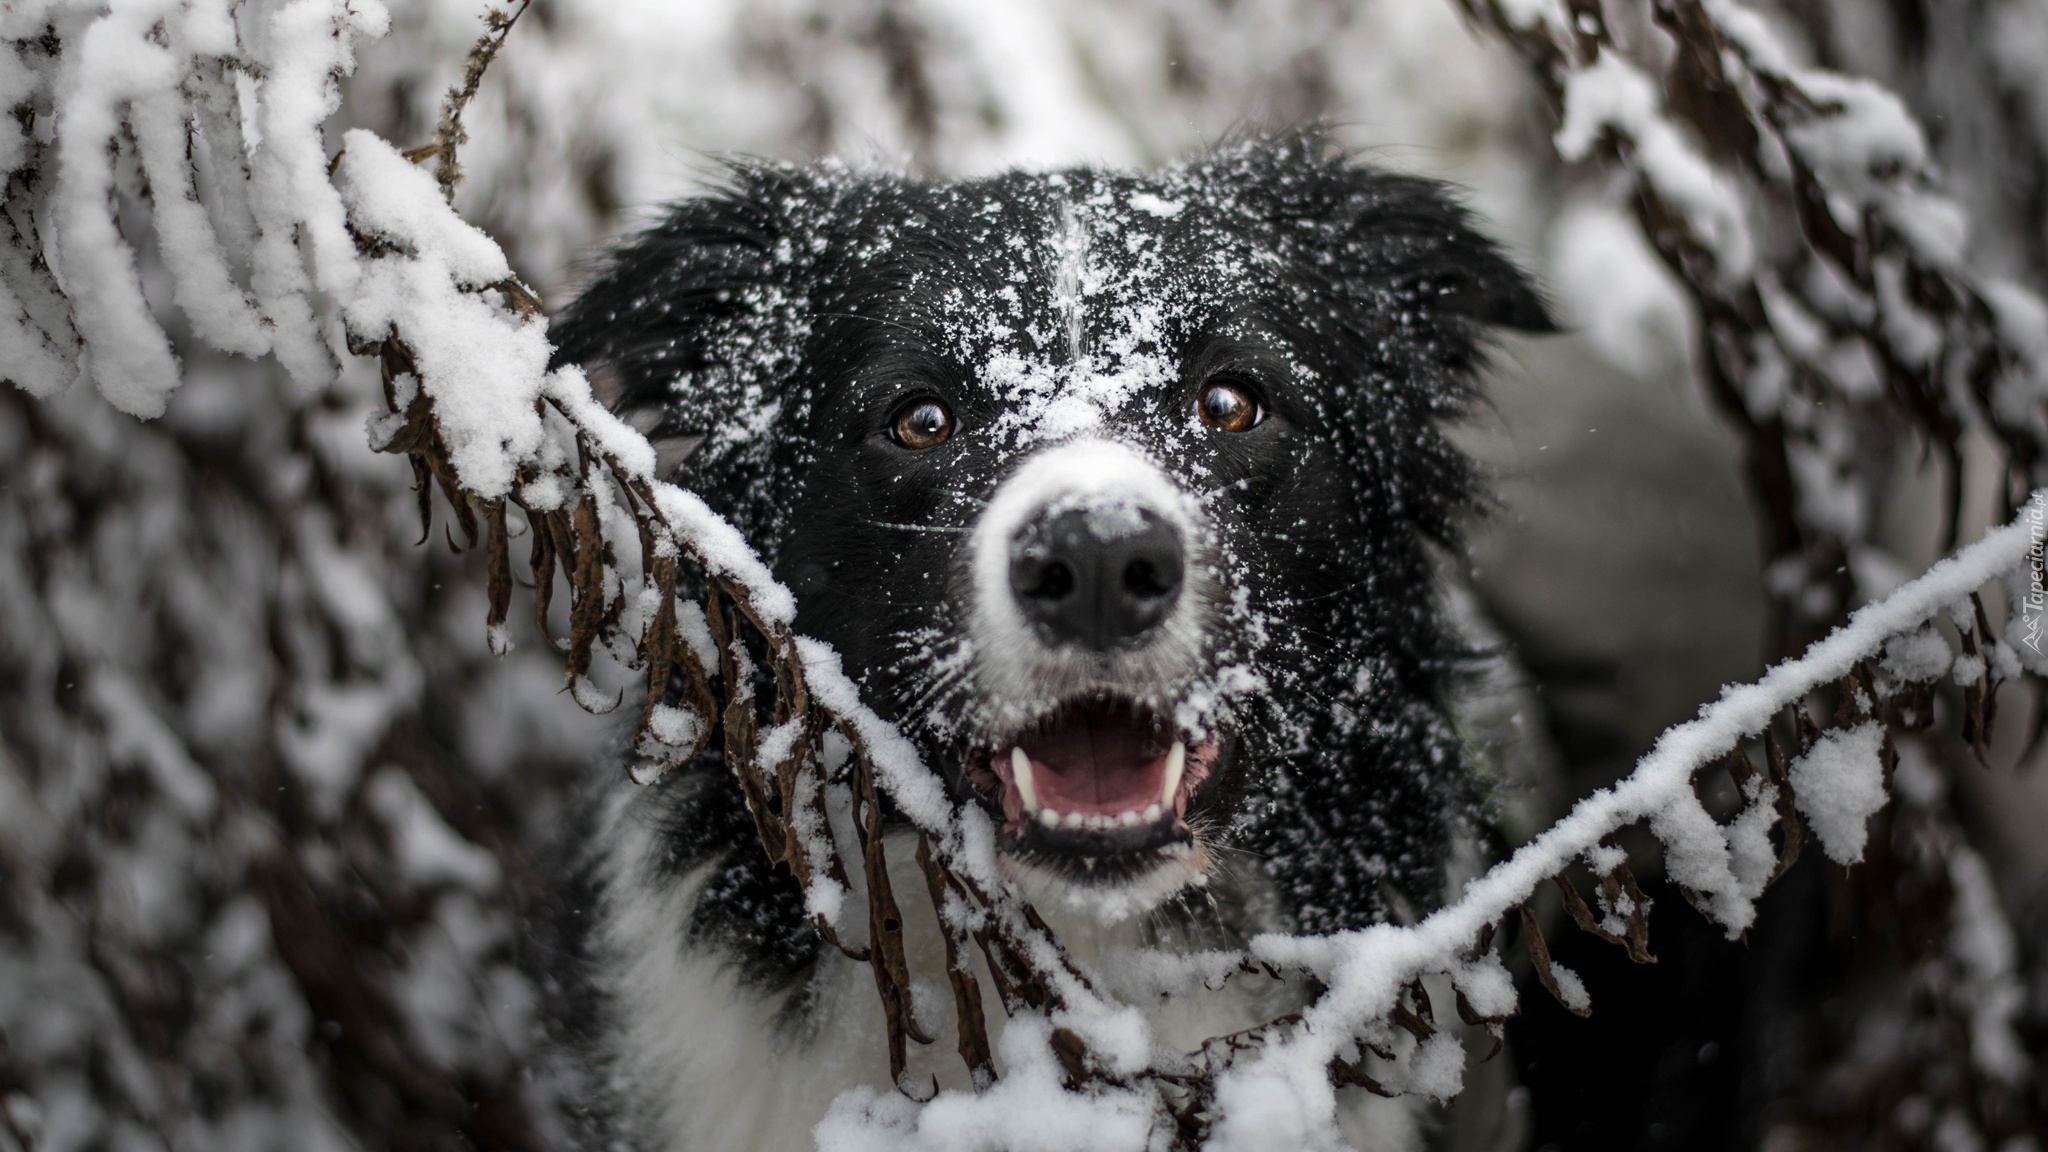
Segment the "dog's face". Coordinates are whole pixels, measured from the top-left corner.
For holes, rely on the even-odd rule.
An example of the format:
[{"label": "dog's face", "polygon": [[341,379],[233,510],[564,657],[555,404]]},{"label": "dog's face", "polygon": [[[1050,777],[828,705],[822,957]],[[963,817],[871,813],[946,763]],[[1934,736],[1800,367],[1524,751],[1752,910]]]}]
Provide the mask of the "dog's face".
[{"label": "dog's face", "polygon": [[1469,477],[1437,426],[1462,408],[1483,325],[1546,326],[1528,285],[1431,185],[1328,160],[1309,139],[1236,149],[1153,177],[1083,171],[948,184],[782,169],[744,169],[731,195],[687,205],[619,258],[557,328],[565,356],[606,365],[630,406],[661,411],[659,434],[703,436],[679,476],[735,519],[798,596],[798,630],[833,643],[877,710],[903,728],[992,818],[1008,866],[1037,885],[1117,912],[1146,906],[1204,876],[1229,846],[1265,855],[1299,927],[1355,923],[1384,912],[1389,890],[1426,903],[1450,824],[1466,811],[1461,769],[1438,707],[1451,651],[1438,626],[1428,540],[1446,540]]}]

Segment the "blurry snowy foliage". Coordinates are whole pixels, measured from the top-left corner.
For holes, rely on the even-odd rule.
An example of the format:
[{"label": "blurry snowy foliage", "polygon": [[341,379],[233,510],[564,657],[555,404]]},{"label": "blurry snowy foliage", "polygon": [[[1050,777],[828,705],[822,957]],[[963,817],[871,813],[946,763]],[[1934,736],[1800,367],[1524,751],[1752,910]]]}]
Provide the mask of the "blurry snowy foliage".
[{"label": "blurry snowy foliage", "polygon": [[[1998,475],[1993,506],[2009,509],[2043,479],[2048,318],[2034,294],[2048,258],[2048,8],[2021,0],[1948,5],[1798,0],[1760,15],[1727,3],[1473,2],[1464,18],[1449,0],[1044,0],[1040,3],[535,0],[470,106],[455,207],[503,247],[502,258],[415,214],[384,218],[394,235],[441,238],[376,269],[347,227],[390,209],[361,171],[396,157],[368,137],[334,170],[344,131],[364,127],[401,147],[428,141],[480,28],[472,2],[17,0],[0,11],[0,374],[19,387],[0,391],[0,1148],[548,1148],[560,1142],[552,1086],[534,1070],[536,989],[518,967],[521,901],[546,887],[534,857],[574,781],[601,768],[616,734],[561,693],[561,659],[514,613],[502,658],[487,648],[485,555],[418,544],[413,472],[368,446],[389,401],[374,363],[347,352],[365,277],[440,260],[436,289],[478,290],[509,271],[559,305],[594,246],[716,175],[708,154],[885,162],[940,176],[1077,162],[1153,164],[1242,129],[1325,118],[1376,160],[1453,179],[1539,267],[1596,348],[1637,373],[1689,362],[1745,443],[1783,656],[1910,574],[1871,541],[1897,460],[1932,449],[1959,507],[1970,437]],[[1966,738],[1899,750],[1891,862],[1941,943],[1873,972],[1860,991],[1889,1039],[1777,1073],[1800,1125],[1855,1141],[2021,1149],[2041,1088],[2010,1032],[2040,961],[2007,926],[1995,878],[1943,802],[1943,775],[1990,725],[1988,679],[2018,672],[1990,624],[1957,618],[1975,665],[1954,665]],[[1845,809],[1806,812],[1830,858],[1847,859],[1871,797],[1834,789]],[[1847,722],[1790,768],[1793,785],[1864,734]],[[1553,991],[1575,1008],[1600,993],[1539,962]],[[1886,650],[1891,683],[1924,683],[1908,650]],[[1608,899],[1606,931],[1632,938],[1634,923]],[[1812,64],[1875,77],[1900,93],[1818,72]],[[1915,1117],[1876,1106],[1901,1097],[1927,1101]],[[592,677],[627,685],[600,652]]]}]

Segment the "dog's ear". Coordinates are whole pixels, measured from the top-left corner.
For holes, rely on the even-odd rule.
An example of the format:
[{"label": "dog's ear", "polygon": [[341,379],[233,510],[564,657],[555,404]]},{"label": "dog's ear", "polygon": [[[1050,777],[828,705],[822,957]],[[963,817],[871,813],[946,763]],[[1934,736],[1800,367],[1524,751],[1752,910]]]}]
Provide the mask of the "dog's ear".
[{"label": "dog's ear", "polygon": [[1263,216],[1308,274],[1356,310],[1402,316],[1406,323],[1448,321],[1454,325],[1514,328],[1538,333],[1556,330],[1548,309],[1531,281],[1493,241],[1477,230],[1469,213],[1436,181],[1384,171],[1361,163],[1334,149],[1321,131],[1311,130],[1273,140],[1250,143],[1219,153],[1210,174],[1246,194],[1238,202]]},{"label": "dog's ear", "polygon": [[579,363],[589,371],[601,397],[655,438],[701,444],[692,455],[713,458],[763,436],[802,353],[807,299],[803,286],[808,255],[798,238],[799,220],[821,209],[822,184],[798,169],[761,163],[733,163],[725,186],[714,194],[678,203],[663,221],[617,248],[595,278],[550,326],[558,363]]},{"label": "dog's ear", "polygon": [[1436,181],[1344,165],[1330,174],[1331,220],[1338,245],[1337,256],[1351,279],[1394,300],[1486,325],[1540,333],[1556,331],[1555,323],[1530,278],[1507,257],[1498,244],[1477,230],[1469,213]]}]

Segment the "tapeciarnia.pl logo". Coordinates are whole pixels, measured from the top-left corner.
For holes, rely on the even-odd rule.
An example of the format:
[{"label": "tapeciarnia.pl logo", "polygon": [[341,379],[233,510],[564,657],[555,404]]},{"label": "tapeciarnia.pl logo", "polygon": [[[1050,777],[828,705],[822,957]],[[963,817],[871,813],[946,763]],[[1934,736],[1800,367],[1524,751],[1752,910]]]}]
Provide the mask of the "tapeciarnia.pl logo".
[{"label": "tapeciarnia.pl logo", "polygon": [[2048,540],[2048,500],[2037,494],[2027,505],[2030,546],[2028,554],[2029,587],[2022,601],[2022,642],[2038,655],[2042,654],[2044,608],[2048,608],[2048,587],[2044,587],[2044,566],[2048,566],[2048,548],[2044,548],[2044,540]]}]

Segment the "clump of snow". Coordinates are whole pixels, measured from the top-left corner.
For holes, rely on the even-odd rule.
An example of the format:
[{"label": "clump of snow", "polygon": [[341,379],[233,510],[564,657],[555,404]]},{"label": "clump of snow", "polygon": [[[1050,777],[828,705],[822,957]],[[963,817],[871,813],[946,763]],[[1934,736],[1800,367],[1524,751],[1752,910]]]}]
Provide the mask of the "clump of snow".
[{"label": "clump of snow", "polygon": [[1719,275],[1727,282],[1748,275],[1753,262],[1753,249],[1742,199],[1717,169],[1688,142],[1662,113],[1656,82],[1612,50],[1602,50],[1591,65],[1571,72],[1565,82],[1563,122],[1554,138],[1558,153],[1567,160],[1585,160],[1612,131],[1622,136],[1631,148],[1634,161],[1657,193],[1686,216],[1716,257]]},{"label": "clump of snow", "polygon": [[1549,237],[1549,284],[1557,292],[1573,326],[1584,333],[1603,356],[1624,370],[1643,377],[1684,365],[1693,345],[1694,318],[1680,285],[1644,239],[1640,227],[1617,207],[1595,201],[1570,204],[1559,213]]},{"label": "clump of snow", "polygon": [[834,1152],[896,1152],[906,1149],[959,1152],[1140,1152],[1152,1148],[1157,1116],[1150,1094],[1130,1089],[1107,1089],[1082,1094],[1065,1089],[1062,1070],[1051,1049],[1051,1025],[1031,1015],[1018,1015],[1003,1029],[997,1044],[1006,1075],[982,1092],[947,1091],[921,1106],[901,1096],[859,1087],[839,1096],[815,1131],[819,1147]]},{"label": "clump of snow", "polygon": [[130,678],[120,672],[108,671],[95,674],[87,684],[85,694],[106,727],[109,755],[118,761],[130,761],[143,766],[152,782],[187,816],[197,822],[211,815],[217,803],[217,791],[211,778],[190,757],[178,736],[169,728]]},{"label": "clump of snow", "polygon": [[1824,732],[1811,748],[1789,766],[1794,800],[1830,858],[1844,866],[1862,861],[1869,819],[1887,800],[1880,752],[1884,739],[1883,727],[1873,720],[1849,729]]},{"label": "clump of snow", "polygon": [[335,175],[352,223],[363,232],[393,245],[397,251],[364,259],[342,311],[352,331],[364,339],[402,338],[412,351],[459,478],[480,497],[491,500],[509,493],[518,462],[539,453],[545,432],[536,404],[544,387],[550,351],[543,318],[521,321],[477,290],[511,275],[498,245],[459,218],[441,198],[433,179],[373,134],[361,129],[348,133]]},{"label": "clump of snow", "polygon": [[1948,643],[1935,629],[1928,627],[1895,637],[1886,642],[1880,664],[1882,671],[1899,680],[1915,683],[1932,682],[1940,677],[1951,668],[1953,653]]},{"label": "clump of snow", "polygon": [[1551,966],[1552,975],[1556,983],[1560,1001],[1570,1011],[1581,1014],[1591,1011],[1592,1004],[1591,997],[1582,980],[1573,970],[1553,960]]},{"label": "clump of snow", "polygon": [[2032,1064],[2013,1029],[2027,999],[2019,977],[2018,946],[1984,859],[1965,845],[1953,845],[1945,855],[1953,892],[1948,949],[1963,969],[1966,979],[1961,993],[1970,1015],[1971,1054],[1976,1066],[2002,1082],[2016,1086],[2024,1082]]},{"label": "clump of snow", "polygon": [[451,883],[482,893],[492,891],[502,879],[498,860],[489,851],[464,839],[442,819],[429,800],[408,777],[396,768],[379,771],[365,789],[366,802],[384,823],[390,835],[397,864],[408,877],[424,887]]}]

